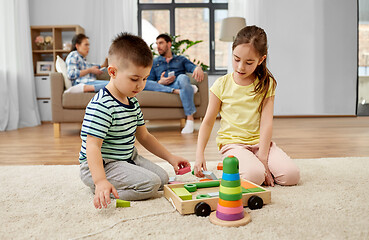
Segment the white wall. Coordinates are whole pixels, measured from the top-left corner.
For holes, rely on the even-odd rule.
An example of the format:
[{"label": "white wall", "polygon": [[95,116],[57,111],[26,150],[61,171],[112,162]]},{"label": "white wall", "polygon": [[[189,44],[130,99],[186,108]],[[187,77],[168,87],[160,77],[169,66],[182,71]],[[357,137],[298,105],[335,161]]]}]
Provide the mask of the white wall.
[{"label": "white wall", "polygon": [[267,32],[269,44],[269,67],[278,82],[275,104],[275,115],[355,115],[356,111],[357,81],[357,4],[356,0],[265,0],[230,0],[229,7],[229,16],[241,16],[246,18],[247,25],[258,25]]},{"label": "white wall", "polygon": [[85,29],[85,33],[90,39],[90,51],[87,59],[92,62],[98,63],[102,63],[107,55],[108,49],[114,36],[118,33],[125,31],[137,34],[137,0],[61,0],[29,0],[30,4],[30,25],[79,25]]},{"label": "white wall", "polygon": [[[356,111],[357,85],[357,0],[229,0],[229,16],[240,16],[245,17],[248,25],[256,24],[266,30],[269,40],[269,67],[276,78],[278,83],[275,104],[275,115],[355,115]],[[91,47],[88,60],[94,62],[102,62],[102,54],[96,53],[101,46],[96,46],[98,33],[96,21],[90,20],[98,17],[96,6],[90,3],[98,1],[82,0],[30,0],[30,25],[56,25],[79,24],[85,29],[86,35],[90,37]]]}]

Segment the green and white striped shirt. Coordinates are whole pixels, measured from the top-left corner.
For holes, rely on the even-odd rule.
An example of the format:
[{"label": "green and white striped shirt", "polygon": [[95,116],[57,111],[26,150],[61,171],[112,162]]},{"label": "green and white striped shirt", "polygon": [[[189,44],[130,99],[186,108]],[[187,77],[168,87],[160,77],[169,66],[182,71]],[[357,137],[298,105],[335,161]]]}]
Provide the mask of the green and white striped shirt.
[{"label": "green and white striped shirt", "polygon": [[139,104],[136,98],[128,98],[129,102],[129,105],[123,104],[118,100],[105,88],[99,91],[90,101],[86,108],[84,119],[82,126],[81,133],[82,144],[79,156],[79,161],[81,163],[87,160],[86,151],[87,134],[104,140],[101,148],[102,158],[126,161],[131,159],[134,147],[135,139],[135,134],[137,126],[141,126],[145,124]]}]

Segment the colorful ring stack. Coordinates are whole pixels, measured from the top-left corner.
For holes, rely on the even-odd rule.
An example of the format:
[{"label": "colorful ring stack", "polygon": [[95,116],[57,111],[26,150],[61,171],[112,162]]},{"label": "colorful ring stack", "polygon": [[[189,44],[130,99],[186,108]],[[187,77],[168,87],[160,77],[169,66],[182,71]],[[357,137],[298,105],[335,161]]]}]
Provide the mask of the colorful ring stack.
[{"label": "colorful ring stack", "polygon": [[240,182],[239,169],[239,162],[237,158],[233,156],[227,156],[223,161],[223,170],[222,179],[220,184],[219,195],[219,200],[216,212],[216,218],[226,221],[236,221],[244,218],[244,211],[242,203],[242,190]]}]

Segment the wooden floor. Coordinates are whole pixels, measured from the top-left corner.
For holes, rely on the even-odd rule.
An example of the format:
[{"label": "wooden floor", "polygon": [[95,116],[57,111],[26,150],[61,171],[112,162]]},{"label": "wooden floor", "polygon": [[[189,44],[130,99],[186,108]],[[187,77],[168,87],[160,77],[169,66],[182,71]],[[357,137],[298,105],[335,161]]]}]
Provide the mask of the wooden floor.
[{"label": "wooden floor", "polygon": [[[349,117],[335,118],[274,118],[273,140],[294,159],[303,158],[349,157],[369,157],[369,117]],[[44,124],[36,127],[19,129],[14,131],[0,132],[0,165],[63,165],[78,164],[78,154],[81,142],[79,135],[80,124],[62,124],[61,131],[61,138],[57,139],[53,138],[53,124]],[[195,154],[198,130],[200,125],[199,120],[195,124],[196,130],[194,134],[186,135],[181,135],[179,121],[151,121],[146,124],[150,132],[173,153],[184,157],[191,161],[195,161]],[[206,150],[206,160],[211,161],[219,161],[220,159],[215,142],[216,132],[219,126],[219,121],[217,121]],[[161,161],[160,159],[152,155],[137,143],[138,152],[142,155],[154,161]]]}]

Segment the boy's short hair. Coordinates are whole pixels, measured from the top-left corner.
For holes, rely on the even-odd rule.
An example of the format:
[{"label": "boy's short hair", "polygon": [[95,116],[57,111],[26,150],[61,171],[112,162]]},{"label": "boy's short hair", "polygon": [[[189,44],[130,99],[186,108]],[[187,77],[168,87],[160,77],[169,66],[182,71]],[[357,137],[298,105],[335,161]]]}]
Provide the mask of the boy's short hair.
[{"label": "boy's short hair", "polygon": [[152,53],[150,49],[144,40],[140,37],[130,34],[126,32],[122,32],[116,36],[113,40],[108,53],[109,62],[111,62],[111,57],[113,56],[117,57],[119,63],[118,64],[122,66],[126,65],[125,60],[129,60],[132,63],[138,66],[145,67],[151,67],[153,61],[153,57]]},{"label": "boy's short hair", "polygon": [[158,40],[159,38],[163,38],[168,44],[168,42],[172,42],[172,38],[167,34],[161,34],[155,39]]}]

